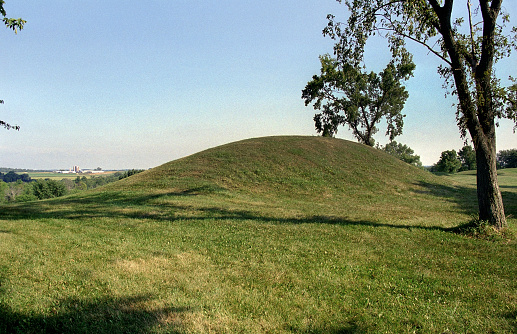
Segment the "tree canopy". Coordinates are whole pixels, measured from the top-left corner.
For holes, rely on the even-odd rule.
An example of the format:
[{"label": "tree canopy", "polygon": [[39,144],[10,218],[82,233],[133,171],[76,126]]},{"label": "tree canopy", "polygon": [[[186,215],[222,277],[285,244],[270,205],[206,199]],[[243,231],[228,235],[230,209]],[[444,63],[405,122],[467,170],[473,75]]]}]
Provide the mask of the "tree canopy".
[{"label": "tree canopy", "polygon": [[391,155],[396,157],[401,160],[407,163],[419,167],[423,166],[420,160],[420,156],[413,154],[415,153],[413,149],[406,145],[395,141],[392,141],[388,143],[383,147],[381,147],[382,150]]},{"label": "tree canopy", "polygon": [[458,151],[458,157],[461,163],[461,166],[460,171],[472,170],[476,170],[477,169],[476,160],[476,155],[474,150],[471,146],[467,145]]},{"label": "tree canopy", "polygon": [[377,124],[385,117],[388,124],[387,134],[391,140],[402,133],[404,115],[401,112],[409,95],[401,82],[408,79],[412,74],[415,67],[409,56],[405,62],[399,64],[389,63],[383,71],[377,74],[373,72],[367,73],[356,65],[345,63],[328,55],[320,56],[321,68],[321,75],[315,75],[302,92],[302,97],[307,105],[314,102],[313,108],[322,112],[314,116],[316,130],[324,136],[333,136],[337,133],[339,125],[348,125],[359,142],[372,146],[374,145],[373,135],[378,132]]},{"label": "tree canopy", "polygon": [[[366,43],[371,36],[379,35],[387,39],[392,58],[392,62],[396,64],[404,62],[409,53],[406,43],[413,42],[422,46],[431,54],[441,59],[442,63],[438,70],[445,80],[446,91],[458,97],[456,116],[458,126],[463,137],[469,133],[476,153],[479,218],[500,229],[506,226],[503,204],[497,180],[496,157],[496,120],[500,118],[510,119],[517,125],[517,87],[515,79],[508,77],[511,84],[505,87],[494,71],[494,64],[511,54],[517,47],[516,43],[517,29],[507,30],[505,26],[509,21],[509,15],[502,10],[502,0],[477,0],[477,5],[472,12],[470,1],[436,0],[336,0],[347,7],[349,14],[347,22],[340,22],[335,15],[328,15],[328,24],[323,33],[336,41],[334,51],[338,61],[358,66],[363,62]],[[468,5],[468,14],[463,17],[453,17],[453,9],[459,5]]]},{"label": "tree canopy", "polygon": [[498,153],[497,158],[500,167],[503,168],[517,168],[517,149],[512,149],[508,150],[503,150]]},{"label": "tree canopy", "polygon": [[439,160],[437,164],[433,168],[433,170],[439,172],[452,173],[456,173],[461,167],[461,162],[458,157],[456,150],[448,150],[442,152]]}]

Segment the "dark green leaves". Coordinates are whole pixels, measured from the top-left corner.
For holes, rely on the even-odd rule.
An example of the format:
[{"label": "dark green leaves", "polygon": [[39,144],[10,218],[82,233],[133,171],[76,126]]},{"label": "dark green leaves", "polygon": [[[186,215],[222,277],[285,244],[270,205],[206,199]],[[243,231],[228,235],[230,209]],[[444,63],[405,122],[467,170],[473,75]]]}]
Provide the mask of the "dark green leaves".
[{"label": "dark green leaves", "polygon": [[373,135],[379,131],[376,125],[385,116],[388,126],[386,134],[392,139],[402,133],[403,121],[402,109],[408,97],[408,93],[402,85],[402,81],[410,78],[415,67],[409,55],[405,55],[397,65],[393,62],[389,63],[381,73],[366,73],[359,66],[335,59],[328,55],[320,56],[321,68],[320,76],[316,74],[301,93],[306,105],[313,103],[314,109],[320,111],[314,118],[316,130],[324,136],[332,136],[336,134],[339,125],[348,125],[352,130],[355,137],[362,143],[373,146],[374,142]]},{"label": "dark green leaves", "polygon": [[23,27],[26,22],[26,21],[20,18],[16,19],[6,17],[6,12],[4,8],[4,5],[5,1],[1,0],[0,1],[0,13],[3,17],[3,19],[2,20],[6,27],[13,30],[16,34],[18,30],[19,29],[23,29]]}]

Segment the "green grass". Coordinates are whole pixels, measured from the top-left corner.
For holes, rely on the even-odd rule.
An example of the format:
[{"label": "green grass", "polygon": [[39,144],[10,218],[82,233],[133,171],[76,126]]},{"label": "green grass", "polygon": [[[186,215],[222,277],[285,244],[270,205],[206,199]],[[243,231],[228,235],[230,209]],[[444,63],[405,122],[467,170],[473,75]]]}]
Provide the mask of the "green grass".
[{"label": "green grass", "polygon": [[[401,162],[376,150],[347,141],[315,137],[273,137],[242,141],[208,150],[164,165],[98,189],[63,198],[0,207],[0,333],[129,333],[499,333],[517,332],[517,246],[514,238],[494,241],[471,238],[451,232],[454,228],[471,220],[477,205],[471,174],[438,177]],[[499,175],[508,216],[517,214],[517,170],[506,170]],[[516,233],[515,219],[509,218],[511,233]]]}]

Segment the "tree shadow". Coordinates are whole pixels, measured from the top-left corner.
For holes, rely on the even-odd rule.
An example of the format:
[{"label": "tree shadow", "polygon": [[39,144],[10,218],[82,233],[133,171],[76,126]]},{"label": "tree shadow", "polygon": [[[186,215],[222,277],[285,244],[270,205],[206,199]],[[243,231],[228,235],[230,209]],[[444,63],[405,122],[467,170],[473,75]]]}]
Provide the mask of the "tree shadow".
[{"label": "tree shadow", "polygon": [[193,206],[189,204],[181,205],[177,203],[163,203],[157,204],[156,200],[171,197],[196,196],[206,194],[204,190],[193,189],[184,191],[152,194],[129,195],[125,193],[107,193],[89,194],[83,197],[73,197],[47,201],[24,203],[4,207],[0,212],[0,219],[18,220],[31,219],[60,219],[81,220],[97,218],[134,219],[145,219],[168,222],[173,222],[178,220],[187,221],[197,221],[218,219],[225,220],[251,221],[275,224],[324,224],[352,226],[386,227],[404,229],[419,229],[448,231],[448,229],[440,227],[384,223],[366,220],[353,220],[346,217],[323,215],[316,215],[300,217],[281,217],[273,215],[268,215],[254,211],[225,208],[217,206]]},{"label": "tree shadow", "polygon": [[298,328],[290,326],[288,330],[293,333],[301,333],[324,334],[356,334],[368,332],[365,328],[360,327],[356,322],[350,322],[340,326],[328,326],[324,328],[312,328],[305,330]]},{"label": "tree shadow", "polygon": [[177,333],[184,332],[182,324],[179,320],[175,322],[169,319],[179,319],[180,314],[190,311],[188,307],[174,307],[155,310],[147,310],[143,305],[150,300],[151,296],[138,296],[122,298],[111,298],[107,297],[91,301],[87,301],[76,299],[67,299],[60,301],[56,307],[52,308],[52,314],[24,314],[14,311],[8,305],[0,304],[0,333],[97,333],[101,334],[136,333],[147,333],[153,327],[159,325],[167,326],[168,333]]},{"label": "tree shadow", "polygon": [[514,330],[515,333],[517,333],[517,310],[513,310],[515,311],[511,311],[504,314],[503,315],[512,326]]},{"label": "tree shadow", "polygon": [[[209,186],[201,186],[183,190],[149,194],[122,191],[116,192],[99,192],[50,200],[16,204],[4,206],[0,212],[0,219],[18,220],[29,219],[61,219],[82,220],[95,218],[144,219],[172,222],[179,220],[206,220],[211,219],[255,221],[282,224],[313,224],[356,225],[376,227],[385,227],[405,229],[414,229],[437,230],[451,232],[457,228],[445,228],[437,226],[430,226],[395,224],[365,220],[354,220],[342,217],[319,215],[300,217],[280,217],[250,210],[244,210],[225,208],[217,206],[200,206],[189,203],[183,204],[168,202],[168,198],[194,197],[221,192],[224,188],[216,188]],[[465,214],[472,215],[478,213],[476,189],[471,187],[431,183],[422,181],[414,184],[418,188],[412,191],[418,194],[425,194],[444,199],[453,203]],[[510,216],[517,216],[517,192],[511,191],[502,191],[506,214]],[[5,234],[10,231],[0,231]]]},{"label": "tree shadow", "polygon": [[[466,214],[478,214],[477,188],[457,185],[447,185],[424,182],[422,181],[414,184],[424,190],[417,190],[416,193],[421,193],[428,194],[435,197],[441,198],[454,203]],[[513,190],[517,188],[512,186],[500,186],[501,193],[505,210],[505,214],[509,216],[513,216],[517,215],[517,192]]]}]

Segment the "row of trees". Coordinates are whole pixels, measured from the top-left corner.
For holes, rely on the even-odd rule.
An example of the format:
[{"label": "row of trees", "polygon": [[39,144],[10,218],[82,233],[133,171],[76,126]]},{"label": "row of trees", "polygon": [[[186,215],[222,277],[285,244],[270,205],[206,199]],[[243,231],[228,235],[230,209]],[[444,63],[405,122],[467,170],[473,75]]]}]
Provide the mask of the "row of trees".
[{"label": "row of trees", "polygon": [[499,152],[497,156],[498,166],[501,168],[517,168],[517,149],[512,149],[508,150],[503,150]]},{"label": "row of trees", "polygon": [[[430,168],[430,172],[436,172],[453,173],[470,170],[477,170],[476,157],[475,151],[470,145],[466,145],[458,151],[454,150],[447,150],[442,152],[439,161]],[[383,146],[377,145],[377,148],[405,162],[418,167],[422,167],[420,156],[416,155],[412,149],[406,145],[393,141]],[[517,168],[517,149],[512,149],[508,150],[502,150],[497,153],[497,169],[512,168]]]},{"label": "row of trees", "polygon": [[31,179],[29,175],[25,173],[20,175],[21,174],[18,174],[13,171],[10,171],[5,174],[0,172],[0,181],[3,181],[7,183],[14,182],[20,180],[23,182],[31,182]]},{"label": "row of trees", "polygon": [[[471,146],[464,146],[461,150],[457,152],[454,150],[449,150],[442,152],[439,160],[430,170],[436,172],[454,173],[460,171],[471,170],[475,170],[477,169],[475,152]],[[502,150],[497,153],[497,169],[510,168],[517,168],[517,149],[512,149],[508,150]]]},{"label": "row of trees", "polygon": [[25,182],[20,178],[14,181],[7,181],[0,180],[0,203],[17,202],[22,202],[46,199],[58,197],[77,192],[98,187],[136,174],[143,171],[134,169],[123,172],[117,172],[106,176],[82,177],[78,176],[75,179],[65,178],[61,180],[43,179],[32,180],[31,182]]},{"label": "row of trees", "polygon": [[459,172],[457,171],[475,170],[477,169],[475,152],[471,146],[466,145],[461,149],[457,152],[454,150],[447,150],[442,152],[439,160],[436,164],[431,167],[431,171],[435,172],[454,173]]}]

